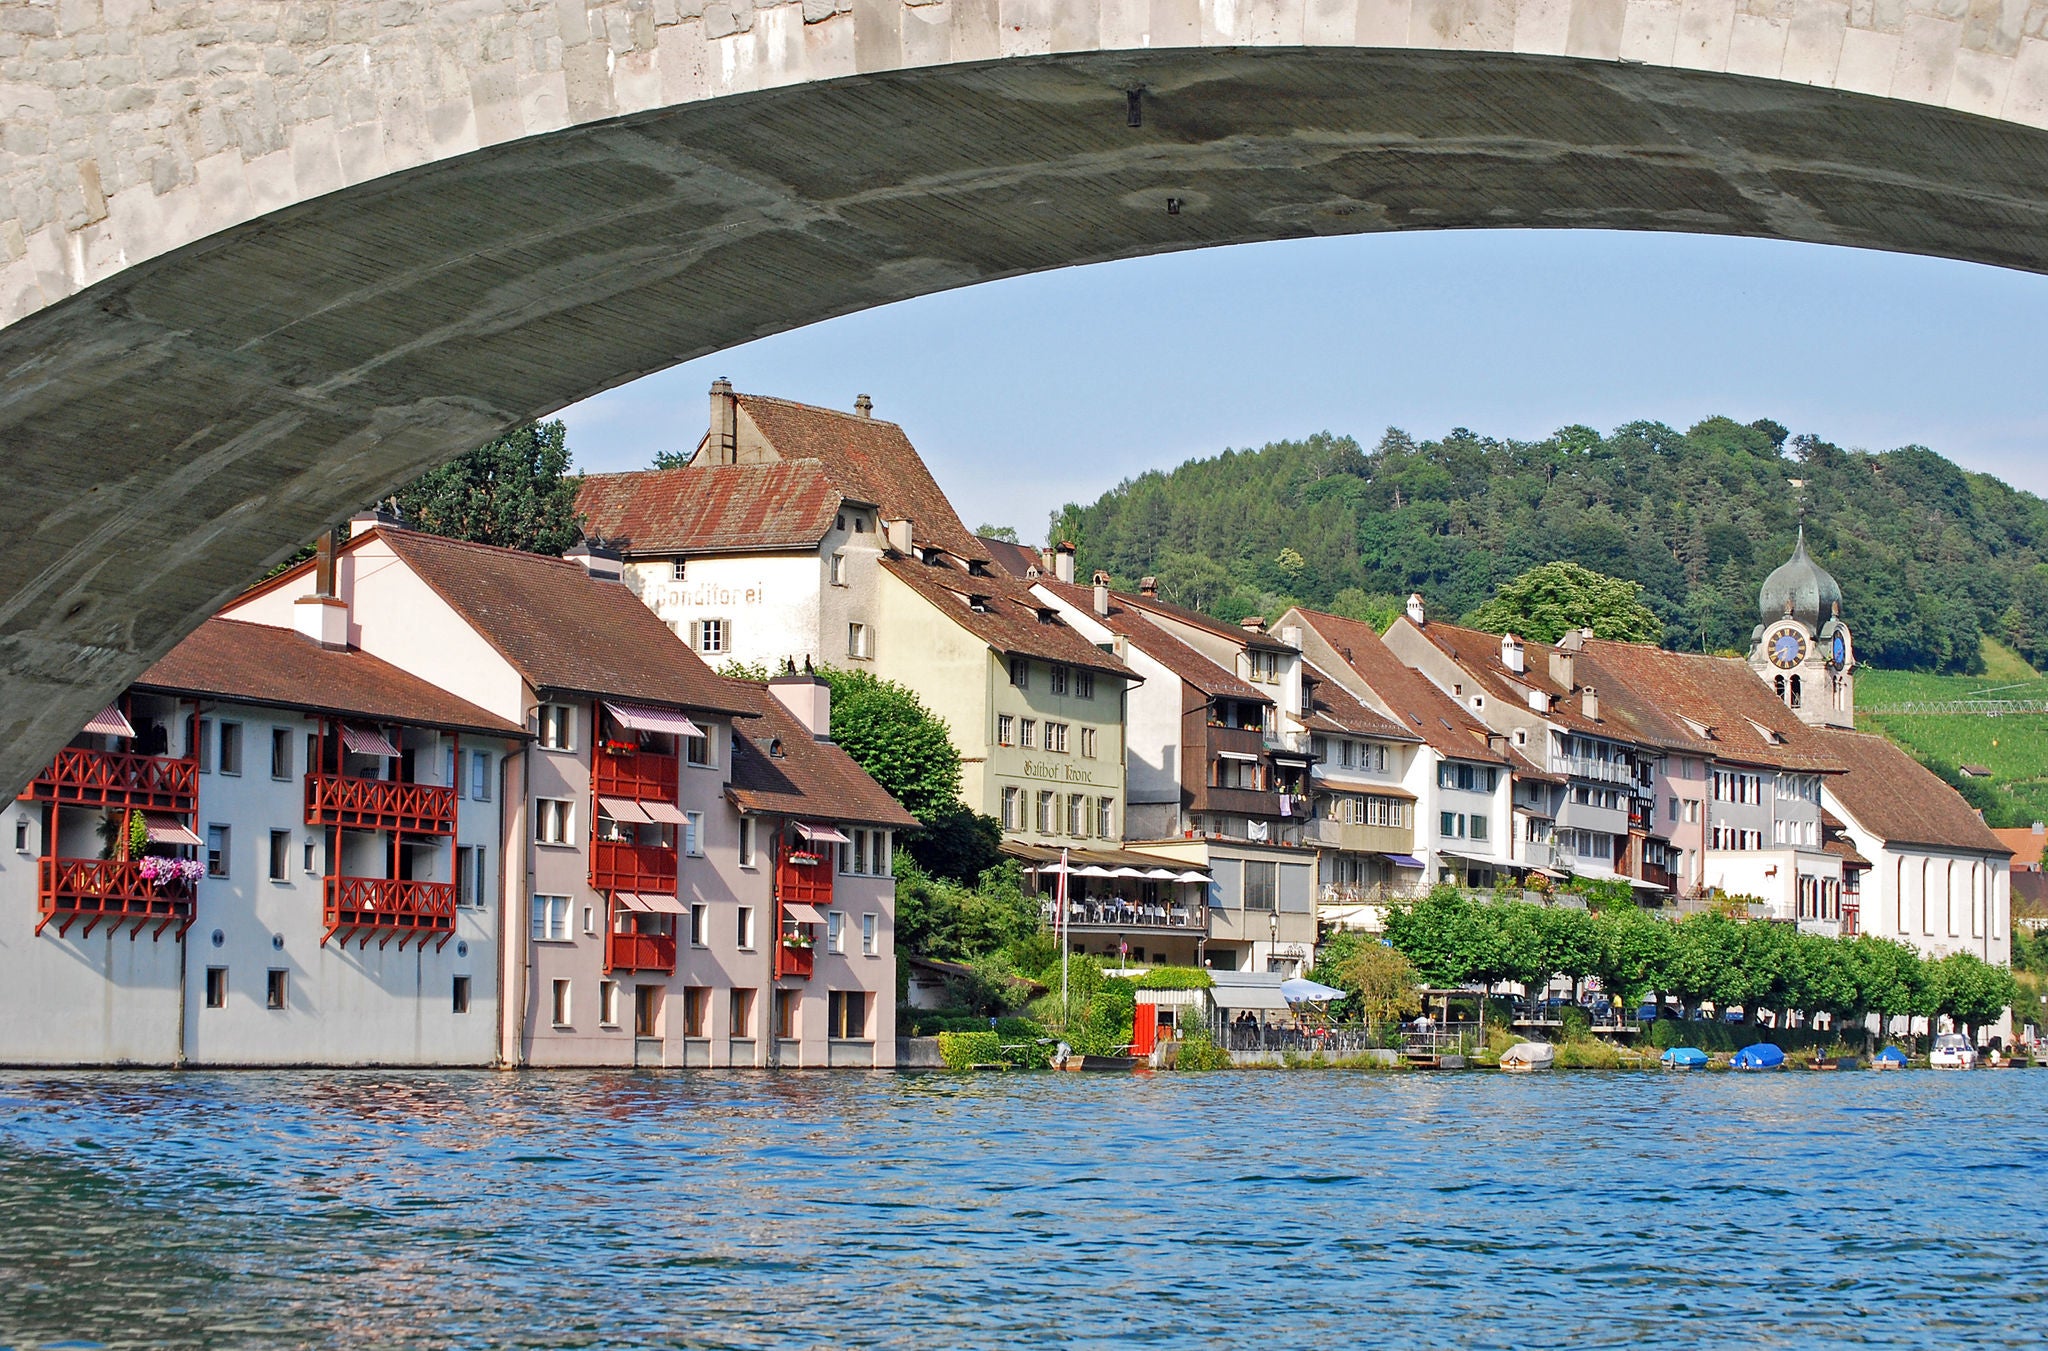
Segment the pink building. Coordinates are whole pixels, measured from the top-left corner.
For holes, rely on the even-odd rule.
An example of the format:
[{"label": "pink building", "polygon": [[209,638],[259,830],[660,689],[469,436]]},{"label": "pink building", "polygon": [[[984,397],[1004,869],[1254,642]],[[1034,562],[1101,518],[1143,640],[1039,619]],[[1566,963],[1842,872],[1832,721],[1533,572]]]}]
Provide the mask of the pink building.
[{"label": "pink building", "polygon": [[532,744],[507,763],[501,894],[505,934],[500,1033],[504,1063],[536,1065],[885,1066],[894,1064],[892,834],[915,823],[823,735],[829,709],[822,687],[801,680],[766,689],[716,675],[619,581],[618,560],[584,550],[568,561],[449,540],[367,517],[332,559],[292,569],[235,602],[225,614],[352,644],[531,732]]}]

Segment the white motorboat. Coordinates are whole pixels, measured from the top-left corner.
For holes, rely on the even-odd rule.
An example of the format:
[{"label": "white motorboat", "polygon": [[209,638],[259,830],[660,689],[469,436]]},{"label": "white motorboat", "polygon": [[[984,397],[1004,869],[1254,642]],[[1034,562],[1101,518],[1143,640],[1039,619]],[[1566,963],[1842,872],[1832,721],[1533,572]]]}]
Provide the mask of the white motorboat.
[{"label": "white motorboat", "polygon": [[1504,1071],[1524,1073],[1553,1069],[1555,1059],[1555,1046],[1544,1042],[1524,1041],[1513,1046],[1503,1053],[1498,1065]]},{"label": "white motorboat", "polygon": [[1929,1058],[1931,1068],[1964,1070],[1975,1068],[1977,1061],[1977,1053],[1973,1044],[1963,1035],[1955,1033],[1947,1033],[1936,1036]]}]

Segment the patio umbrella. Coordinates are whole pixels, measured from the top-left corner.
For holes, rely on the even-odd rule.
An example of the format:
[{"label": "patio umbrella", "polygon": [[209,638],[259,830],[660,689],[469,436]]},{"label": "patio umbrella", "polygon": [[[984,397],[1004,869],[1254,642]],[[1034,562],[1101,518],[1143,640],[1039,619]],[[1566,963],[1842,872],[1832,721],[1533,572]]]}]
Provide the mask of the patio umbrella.
[{"label": "patio umbrella", "polygon": [[1149,880],[1168,881],[1174,881],[1179,880],[1179,875],[1173,870],[1161,867],[1157,867],[1145,871],[1143,875]]},{"label": "patio umbrella", "polygon": [[1317,1003],[1333,1001],[1343,998],[1347,992],[1303,978],[1296,977],[1283,981],[1280,988],[1283,998],[1291,1004],[1309,1002]]},{"label": "patio umbrella", "polygon": [[1073,875],[1081,877],[1107,878],[1116,876],[1111,870],[1099,865],[1089,864],[1073,870]]}]

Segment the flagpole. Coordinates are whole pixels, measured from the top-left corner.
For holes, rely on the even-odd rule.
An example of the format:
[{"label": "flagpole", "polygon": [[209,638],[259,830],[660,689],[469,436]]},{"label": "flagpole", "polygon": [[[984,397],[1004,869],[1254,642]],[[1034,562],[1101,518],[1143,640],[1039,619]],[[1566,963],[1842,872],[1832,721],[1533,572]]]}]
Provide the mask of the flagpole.
[{"label": "flagpole", "polygon": [[1060,936],[1062,984],[1062,1011],[1061,1030],[1063,1034],[1067,1030],[1069,1018],[1069,990],[1068,973],[1070,945],[1067,932],[1069,921],[1069,850],[1063,846],[1061,853],[1057,897],[1059,924],[1056,931]]}]

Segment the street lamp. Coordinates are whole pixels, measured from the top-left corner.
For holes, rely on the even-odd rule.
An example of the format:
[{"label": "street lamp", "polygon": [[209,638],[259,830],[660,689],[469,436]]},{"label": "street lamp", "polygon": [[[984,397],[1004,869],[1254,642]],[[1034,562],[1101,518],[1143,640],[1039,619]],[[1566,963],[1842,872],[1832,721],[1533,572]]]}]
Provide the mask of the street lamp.
[{"label": "street lamp", "polygon": [[1277,910],[1269,913],[1269,970],[1278,960],[1277,941],[1279,925],[1277,915]]}]

